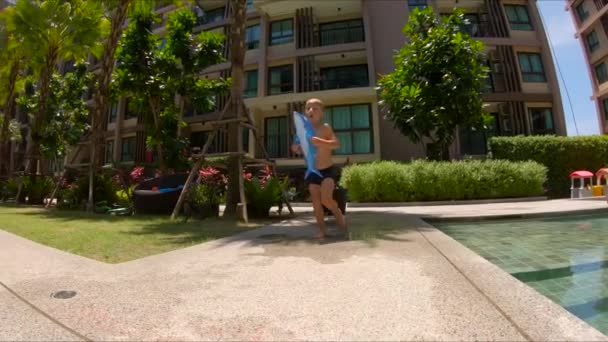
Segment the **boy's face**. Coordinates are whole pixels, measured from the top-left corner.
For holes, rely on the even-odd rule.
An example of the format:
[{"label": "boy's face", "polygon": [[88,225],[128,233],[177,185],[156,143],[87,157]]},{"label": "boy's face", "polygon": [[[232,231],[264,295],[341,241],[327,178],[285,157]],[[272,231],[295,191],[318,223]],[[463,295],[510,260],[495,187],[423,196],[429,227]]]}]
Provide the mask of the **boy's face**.
[{"label": "boy's face", "polygon": [[311,102],[313,103],[307,103],[306,106],[306,114],[313,124],[318,124],[322,121],[324,113],[321,104],[316,102]]}]

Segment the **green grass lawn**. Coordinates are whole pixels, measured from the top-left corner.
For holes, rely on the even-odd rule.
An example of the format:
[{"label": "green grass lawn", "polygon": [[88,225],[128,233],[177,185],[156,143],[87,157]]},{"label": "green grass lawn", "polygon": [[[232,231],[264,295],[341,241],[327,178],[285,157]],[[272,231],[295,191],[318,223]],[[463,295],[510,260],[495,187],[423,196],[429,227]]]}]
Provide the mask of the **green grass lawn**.
[{"label": "green grass lawn", "polygon": [[109,263],[118,263],[173,250],[228,236],[270,223],[270,220],[263,222],[238,223],[229,219],[189,220],[185,223],[183,219],[173,222],[168,217],[144,216],[131,216],[125,217],[86,213],[78,211],[71,211],[26,207],[0,206],[0,229],[55,248],[86,257]]}]

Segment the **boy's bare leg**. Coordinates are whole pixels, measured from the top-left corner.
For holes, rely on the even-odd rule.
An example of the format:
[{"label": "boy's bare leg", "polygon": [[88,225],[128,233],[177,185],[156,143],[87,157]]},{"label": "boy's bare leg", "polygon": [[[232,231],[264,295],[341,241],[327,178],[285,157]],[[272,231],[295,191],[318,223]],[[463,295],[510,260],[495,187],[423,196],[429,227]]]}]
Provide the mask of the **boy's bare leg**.
[{"label": "boy's bare leg", "polygon": [[319,229],[319,233],[317,236],[318,239],[323,239],[326,234],[326,228],[324,218],[324,213],[321,200],[321,186],[314,184],[309,184],[309,190],[313,206],[315,216]]},{"label": "boy's bare leg", "polygon": [[321,201],[324,206],[330,210],[336,219],[338,225],[343,231],[347,235],[348,231],[345,218],[338,206],[337,202],[333,198],[333,194],[335,186],[334,180],[330,178],[327,178],[322,181],[321,186]]}]

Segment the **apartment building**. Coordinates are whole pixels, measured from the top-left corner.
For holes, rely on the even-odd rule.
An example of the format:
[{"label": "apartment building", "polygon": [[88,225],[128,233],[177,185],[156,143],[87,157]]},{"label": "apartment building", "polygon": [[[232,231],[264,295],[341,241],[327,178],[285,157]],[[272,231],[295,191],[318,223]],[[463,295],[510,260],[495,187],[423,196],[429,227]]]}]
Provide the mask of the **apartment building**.
[{"label": "apartment building", "polygon": [[576,38],[578,38],[582,46],[584,55],[586,59],[590,78],[592,85],[592,98],[596,105],[596,110],[601,134],[608,134],[608,36],[608,0],[567,0],[566,9],[571,13],[576,29]]},{"label": "apartment building", "polygon": [[[407,160],[425,156],[425,148],[406,139],[382,115],[375,86],[379,77],[394,70],[393,54],[406,42],[402,30],[413,7],[433,6],[438,13],[449,13],[454,6],[465,7],[470,24],[467,28],[470,34],[486,43],[491,72],[484,98],[495,120],[492,135],[566,134],[562,104],[551,54],[535,1],[515,0],[252,0],[248,2],[244,91],[246,104],[253,116],[266,148],[279,167],[288,168],[303,166],[303,160],[292,155],[289,150],[293,134],[291,111],[302,110],[305,100],[315,96],[326,103],[326,119],[333,127],[342,144],[335,152],[336,163],[366,161],[382,159]],[[126,162],[145,162],[153,159],[153,152],[146,152],[144,128],[137,115],[128,110],[128,99],[122,99],[110,108],[106,136],[106,158]],[[201,2],[204,9],[193,8],[199,19],[197,30],[210,30],[229,34],[228,0],[206,0]],[[209,121],[217,117],[227,98],[218,95],[218,106],[213,112],[203,113],[188,105],[184,118],[190,125],[182,133],[190,137],[192,146],[202,146],[211,128]],[[452,150],[453,156],[486,154],[486,136],[462,127]],[[208,68],[202,77],[214,78],[229,75],[230,62]],[[156,11],[166,19],[154,29],[162,37],[166,20],[174,5],[160,3]],[[226,132],[216,136],[210,151],[221,152],[227,149]],[[261,156],[252,136],[245,131],[245,147],[251,156]],[[82,155],[70,158],[72,163],[87,157]]]}]

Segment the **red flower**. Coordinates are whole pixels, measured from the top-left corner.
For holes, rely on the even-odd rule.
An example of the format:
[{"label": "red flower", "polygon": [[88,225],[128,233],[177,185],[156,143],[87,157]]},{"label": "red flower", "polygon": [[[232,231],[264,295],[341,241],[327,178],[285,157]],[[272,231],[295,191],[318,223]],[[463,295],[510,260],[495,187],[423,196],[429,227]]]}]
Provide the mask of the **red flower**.
[{"label": "red flower", "polygon": [[253,176],[251,172],[243,171],[243,178],[247,181],[251,181],[253,177]]},{"label": "red flower", "polygon": [[130,176],[132,181],[136,183],[138,183],[142,180],[144,172],[144,167],[140,166],[137,166],[131,171]]}]

